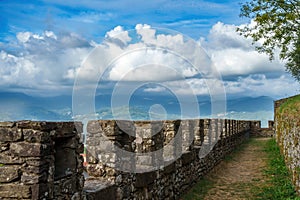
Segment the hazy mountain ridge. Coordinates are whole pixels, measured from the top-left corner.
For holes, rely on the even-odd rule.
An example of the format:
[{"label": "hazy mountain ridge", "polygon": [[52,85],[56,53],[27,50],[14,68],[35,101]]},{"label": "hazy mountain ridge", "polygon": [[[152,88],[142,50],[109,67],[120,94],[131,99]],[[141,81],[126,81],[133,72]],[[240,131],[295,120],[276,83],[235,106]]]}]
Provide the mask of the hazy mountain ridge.
[{"label": "hazy mountain ridge", "polygon": [[[129,100],[129,105],[124,104],[113,108],[113,113],[110,104],[111,96],[99,95],[95,97],[96,116],[100,119],[111,119],[115,118],[122,119],[128,119],[128,117],[134,120],[165,119],[192,118],[197,118],[192,113],[193,106],[190,107],[191,111],[186,111],[184,117],[181,113],[180,106],[184,107],[183,104],[193,104],[189,101],[180,103],[174,97],[164,96],[154,97],[156,96],[135,96]],[[73,119],[72,110],[72,96],[40,97],[35,97],[20,93],[16,93],[0,92],[0,121],[17,120],[29,120],[68,121]],[[259,97],[244,97],[227,100],[227,112],[225,116],[227,118],[242,119],[265,120],[265,121],[273,119],[273,99],[265,96]],[[200,110],[200,117],[219,117],[217,116],[211,116],[211,103],[208,97],[198,97],[198,103]],[[153,105],[159,105],[163,106],[163,110],[158,109],[158,111],[151,109]],[[186,114],[190,112],[192,114]]]}]

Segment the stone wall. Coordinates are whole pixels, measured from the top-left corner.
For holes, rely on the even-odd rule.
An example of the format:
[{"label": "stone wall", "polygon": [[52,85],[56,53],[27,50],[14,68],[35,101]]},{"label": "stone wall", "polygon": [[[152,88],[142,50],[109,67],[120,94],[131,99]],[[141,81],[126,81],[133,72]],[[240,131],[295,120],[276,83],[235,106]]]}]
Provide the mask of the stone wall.
[{"label": "stone wall", "polygon": [[273,137],[275,133],[274,126],[274,121],[270,120],[269,122],[268,120],[268,127],[266,128],[261,128],[261,124],[259,120],[259,122],[252,122],[252,135],[250,136],[257,137]]},{"label": "stone wall", "polygon": [[286,164],[292,174],[292,179],[298,194],[300,195],[300,114],[299,116],[300,110],[300,95],[292,97],[275,101],[275,107],[274,105],[275,115],[275,126],[276,140],[280,148],[282,154],[284,155]]},{"label": "stone wall", "polygon": [[256,121],[245,121],[210,119],[202,119],[198,120],[150,121],[109,121],[105,120],[89,122],[87,128],[88,133],[87,138],[87,172],[89,176],[86,181],[84,190],[87,199],[177,199],[195,183],[201,177],[213,168],[224,156],[230,152],[246,138],[248,137],[252,129],[255,130],[260,128],[260,122]]},{"label": "stone wall", "polygon": [[[79,154],[83,151],[83,146],[80,142],[79,134],[83,130],[76,130],[74,122],[45,122],[20,121],[16,122],[0,122],[0,199],[82,199],[82,190],[84,182],[83,174],[82,159]],[[81,129],[82,125],[77,122],[76,127]]]},{"label": "stone wall", "polygon": [[0,199],[70,199],[74,200],[119,199],[177,199],[195,183],[201,177],[212,169],[227,154],[243,141],[260,128],[260,121],[244,121],[213,119],[200,119],[195,120],[145,121],[111,121],[107,120],[95,121],[90,121],[87,126],[86,145],[86,172],[83,168],[83,159],[80,155],[83,151],[83,146],[80,140],[82,129],[82,123],[66,122],[37,122],[29,121],[7,122],[0,122]]}]

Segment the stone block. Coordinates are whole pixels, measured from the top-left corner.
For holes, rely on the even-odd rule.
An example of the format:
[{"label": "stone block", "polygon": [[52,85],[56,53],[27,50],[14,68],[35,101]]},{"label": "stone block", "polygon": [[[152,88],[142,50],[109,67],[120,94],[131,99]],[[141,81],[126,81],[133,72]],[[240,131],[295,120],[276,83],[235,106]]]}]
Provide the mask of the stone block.
[{"label": "stone block", "polygon": [[3,198],[21,199],[31,198],[31,187],[27,185],[15,184],[0,184],[0,199]]},{"label": "stone block", "polygon": [[6,127],[10,128],[14,126],[15,126],[16,123],[14,122],[9,121],[7,122],[0,122],[0,127]]},{"label": "stone block", "polygon": [[3,164],[23,164],[25,162],[24,158],[23,158],[16,156],[12,155],[9,151],[4,151],[6,152],[2,152],[0,155],[0,163]]},{"label": "stone block", "polygon": [[89,175],[96,177],[100,177],[104,176],[106,172],[105,170],[105,166],[101,164],[89,164],[87,167],[87,171]]},{"label": "stone block", "polygon": [[172,163],[164,167],[163,172],[164,174],[168,174],[172,173],[176,171],[176,167],[175,162]]},{"label": "stone block", "polygon": [[43,183],[47,182],[47,180],[48,176],[46,172],[42,173],[43,174],[39,174],[29,173],[23,172],[21,178],[21,182],[27,184],[37,184],[42,182]]},{"label": "stone block", "polygon": [[186,152],[184,153],[183,153],[181,157],[182,161],[182,164],[185,165],[189,164],[193,161],[194,157],[193,153],[191,152]]},{"label": "stone block", "polygon": [[9,143],[7,142],[3,142],[5,143],[0,142],[0,152],[1,152],[5,151],[9,149]]},{"label": "stone block", "polygon": [[30,129],[23,129],[24,140],[28,142],[35,143],[40,143],[49,142],[50,140],[50,134],[51,133],[42,131]]},{"label": "stone block", "polygon": [[22,137],[22,133],[21,129],[15,128],[17,127],[9,128],[4,128],[0,127],[0,142],[4,142],[17,141],[21,139]]},{"label": "stone block", "polygon": [[156,178],[156,171],[150,171],[152,172],[138,173],[136,174],[136,178],[135,187],[145,187],[152,183],[153,183]]},{"label": "stone block", "polygon": [[31,156],[38,157],[45,156],[50,154],[51,152],[51,145],[49,144],[33,143],[23,142],[19,142],[17,143],[13,143],[10,145],[10,149],[13,154],[23,157],[33,157]]},{"label": "stone block", "polygon": [[62,122],[57,124],[57,129],[55,131],[54,137],[57,138],[63,138],[76,136],[77,132],[76,133],[76,128],[74,122]]},{"label": "stone block", "polygon": [[20,178],[20,170],[19,166],[11,165],[7,166],[0,166],[0,184],[2,183],[6,183],[14,181]]},{"label": "stone block", "polygon": [[88,180],[85,182],[84,191],[84,195],[87,200],[99,200],[97,199],[106,200],[113,200],[117,199],[117,189],[115,185],[110,184],[110,183],[98,180]]},{"label": "stone block", "polygon": [[46,164],[37,166],[31,166],[31,165],[23,167],[22,171],[27,172],[25,173],[29,173],[40,174],[44,172],[48,172],[49,168],[49,164],[47,162]]},{"label": "stone block", "polygon": [[18,121],[16,124],[16,125],[18,128],[31,129],[45,131],[49,131],[54,130],[57,126],[58,122],[43,122],[35,121],[25,120],[23,121]]},{"label": "stone block", "polygon": [[52,187],[48,184],[46,183],[43,183],[39,184],[35,184],[31,186],[32,198],[33,199],[52,199],[53,197],[51,192],[49,188]]},{"label": "stone block", "polygon": [[89,121],[87,125],[87,132],[91,134],[93,134],[100,133],[102,129],[101,128],[100,121],[96,120],[91,120],[93,121]]}]

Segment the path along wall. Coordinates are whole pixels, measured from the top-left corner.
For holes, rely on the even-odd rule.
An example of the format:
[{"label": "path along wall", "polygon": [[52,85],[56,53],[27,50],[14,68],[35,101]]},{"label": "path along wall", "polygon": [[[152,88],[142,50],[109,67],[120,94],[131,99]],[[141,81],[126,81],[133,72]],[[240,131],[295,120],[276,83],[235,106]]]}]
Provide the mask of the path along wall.
[{"label": "path along wall", "polygon": [[80,155],[83,151],[83,146],[80,140],[82,129],[81,123],[67,122],[35,122],[29,121],[7,122],[0,122],[0,199],[69,199],[76,200],[88,199],[177,199],[201,177],[213,168],[226,154],[230,152],[246,138],[250,135],[252,130],[257,130],[260,126],[258,121],[245,121],[210,119],[202,119],[198,120],[148,121],[90,121],[87,126],[86,145],[86,154],[87,163],[85,173],[83,169],[83,159]]},{"label": "path along wall", "polygon": [[280,148],[282,154],[284,155],[286,164],[291,172],[292,174],[293,183],[295,186],[297,192],[300,196],[300,114],[299,116],[300,110],[300,95],[292,97],[275,101],[274,107],[275,113],[275,126],[276,140]]}]

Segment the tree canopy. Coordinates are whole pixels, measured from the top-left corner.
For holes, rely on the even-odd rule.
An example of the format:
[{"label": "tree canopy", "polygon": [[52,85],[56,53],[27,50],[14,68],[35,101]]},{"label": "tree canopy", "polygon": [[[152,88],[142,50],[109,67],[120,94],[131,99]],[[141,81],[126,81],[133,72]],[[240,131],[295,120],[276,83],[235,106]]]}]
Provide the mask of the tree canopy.
[{"label": "tree canopy", "polygon": [[280,49],[279,58],[286,61],[286,70],[291,73],[293,77],[300,81],[300,0],[253,0],[242,5],[241,10],[240,17],[245,17],[253,19],[254,23],[244,27],[236,29],[240,34],[246,37],[251,37],[256,45],[257,52],[265,53],[269,56],[270,60],[273,60],[275,55],[276,49]]}]

